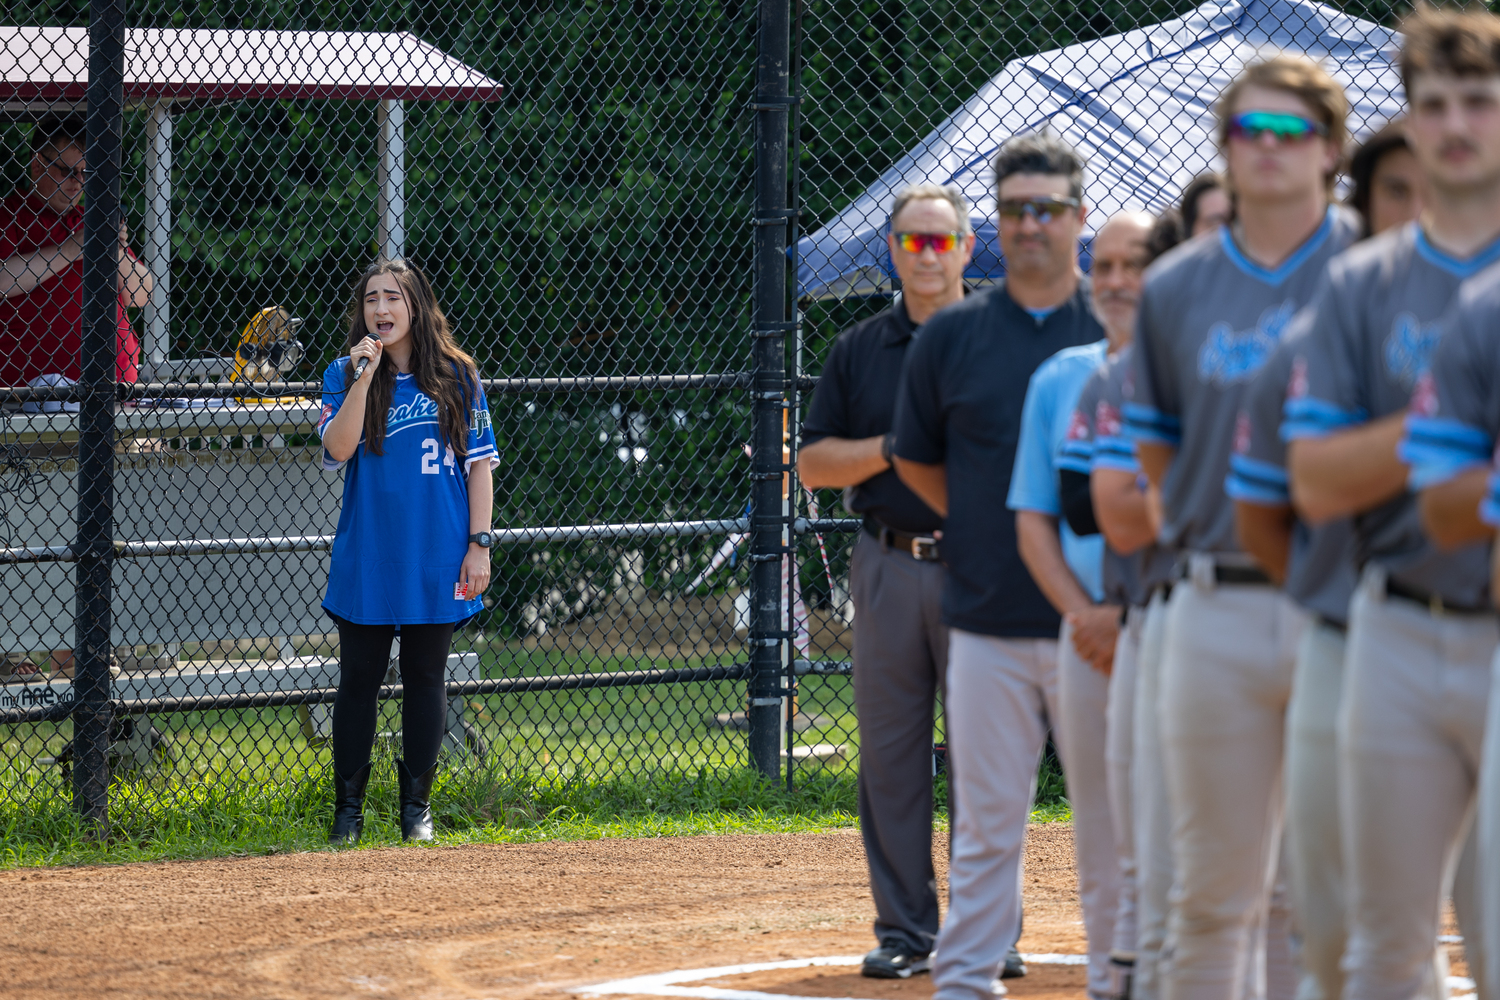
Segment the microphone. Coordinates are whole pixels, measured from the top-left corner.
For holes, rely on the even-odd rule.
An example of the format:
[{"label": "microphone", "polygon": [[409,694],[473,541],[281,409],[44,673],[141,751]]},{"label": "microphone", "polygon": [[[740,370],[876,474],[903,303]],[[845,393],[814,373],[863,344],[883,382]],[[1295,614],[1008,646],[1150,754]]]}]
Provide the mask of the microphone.
[{"label": "microphone", "polygon": [[[362,357],[356,366],[353,382],[357,382],[361,378],[370,360],[368,357]],[[379,343],[380,339],[378,332],[373,331],[368,334]]]}]

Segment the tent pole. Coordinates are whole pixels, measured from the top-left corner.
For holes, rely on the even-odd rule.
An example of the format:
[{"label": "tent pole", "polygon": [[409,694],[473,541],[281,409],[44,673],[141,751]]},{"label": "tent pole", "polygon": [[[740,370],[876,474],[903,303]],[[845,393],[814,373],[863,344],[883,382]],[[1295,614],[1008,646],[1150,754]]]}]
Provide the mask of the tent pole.
[{"label": "tent pole", "polygon": [[154,285],[148,305],[143,358],[153,369],[153,379],[162,374],[154,369],[166,361],[168,356],[170,317],[172,198],[172,123],[169,101],[160,101],[152,105],[147,127],[146,212],[146,238],[144,248]]},{"label": "tent pole", "polygon": [[404,155],[405,151],[404,106],[400,100],[381,100],[377,109],[378,132],[377,139],[378,167],[378,230],[377,239],[381,255],[389,258],[403,257],[405,253],[405,178]]}]

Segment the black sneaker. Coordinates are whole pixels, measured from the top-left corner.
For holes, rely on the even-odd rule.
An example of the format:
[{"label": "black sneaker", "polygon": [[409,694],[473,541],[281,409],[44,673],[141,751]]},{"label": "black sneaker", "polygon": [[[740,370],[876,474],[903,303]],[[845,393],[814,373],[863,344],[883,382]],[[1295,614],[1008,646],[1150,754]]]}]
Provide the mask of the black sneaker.
[{"label": "black sneaker", "polygon": [[1012,946],[1008,951],[1002,967],[1000,979],[1022,978],[1026,976],[1028,971],[1025,963],[1016,947]]},{"label": "black sneaker", "polygon": [[929,955],[915,953],[903,944],[888,944],[880,947],[868,953],[864,958],[860,974],[865,977],[884,979],[906,979],[914,974],[930,971],[931,965]]}]

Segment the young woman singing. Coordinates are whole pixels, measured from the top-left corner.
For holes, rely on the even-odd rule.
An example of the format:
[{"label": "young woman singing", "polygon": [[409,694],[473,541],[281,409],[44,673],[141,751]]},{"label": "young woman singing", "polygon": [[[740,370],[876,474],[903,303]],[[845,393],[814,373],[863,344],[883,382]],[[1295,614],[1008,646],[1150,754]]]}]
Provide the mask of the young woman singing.
[{"label": "young woman singing", "polygon": [[388,667],[393,636],[399,631],[404,759],[397,760],[403,840],[430,840],[434,834],[429,801],[446,720],[445,669],[455,626],[479,611],[491,573],[492,470],[498,465],[496,444],[475,361],[458,346],[424,274],[400,259],[376,261],[355,283],[348,338],[349,352],[325,371],[319,426],[326,470],[345,469],[345,486],[323,607],[339,626],[340,676],[332,723],[336,803],[330,843],[358,842],[363,830],[362,806],[369,777],[379,689]]}]

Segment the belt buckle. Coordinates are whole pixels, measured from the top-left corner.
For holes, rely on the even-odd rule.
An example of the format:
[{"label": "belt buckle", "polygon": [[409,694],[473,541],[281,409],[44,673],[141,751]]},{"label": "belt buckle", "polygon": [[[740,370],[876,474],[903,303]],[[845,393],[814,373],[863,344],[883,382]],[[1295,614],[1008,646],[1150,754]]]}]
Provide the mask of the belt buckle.
[{"label": "belt buckle", "polygon": [[911,544],[911,554],[917,561],[933,561],[937,559],[937,540],[929,536],[919,536],[913,538]]},{"label": "belt buckle", "polygon": [[1444,603],[1442,597],[1435,592],[1429,595],[1429,612],[1434,617],[1440,617],[1444,615],[1445,611]]}]

